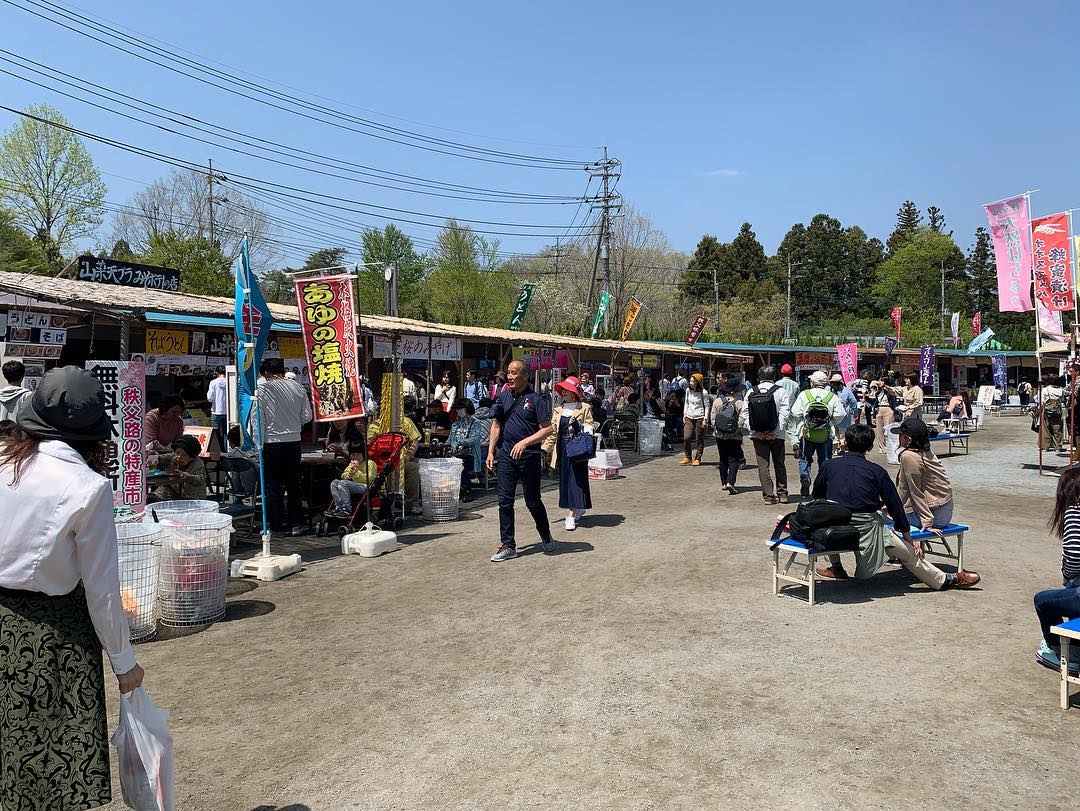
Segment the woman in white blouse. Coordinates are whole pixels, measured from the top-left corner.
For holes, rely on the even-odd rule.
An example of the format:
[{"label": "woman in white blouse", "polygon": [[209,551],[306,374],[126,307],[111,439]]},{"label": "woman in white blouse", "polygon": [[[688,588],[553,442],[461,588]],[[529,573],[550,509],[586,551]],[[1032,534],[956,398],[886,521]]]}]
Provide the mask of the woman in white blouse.
[{"label": "woman in white blouse", "polygon": [[0,687],[0,717],[5,718],[0,744],[0,796],[14,808],[91,808],[111,802],[108,737],[101,651],[104,647],[123,694],[141,685],[144,671],[135,662],[120,594],[112,490],[104,474],[111,428],[101,384],[89,372],[70,366],[50,371],[20,411],[13,434],[0,440],[0,512],[5,524],[0,545],[0,656],[9,674]]},{"label": "woman in white blouse", "polygon": [[456,400],[456,386],[452,384],[451,372],[445,369],[442,374],[441,381],[435,388],[433,400],[439,403],[443,410],[449,412],[453,404]]}]

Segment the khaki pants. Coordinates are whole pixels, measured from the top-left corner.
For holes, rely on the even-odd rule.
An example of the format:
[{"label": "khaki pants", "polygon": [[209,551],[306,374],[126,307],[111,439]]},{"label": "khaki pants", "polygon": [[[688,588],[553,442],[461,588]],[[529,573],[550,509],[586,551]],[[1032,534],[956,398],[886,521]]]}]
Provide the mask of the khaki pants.
[{"label": "khaki pants", "polygon": [[886,447],[886,440],[884,430],[885,426],[894,421],[894,410],[887,406],[880,406],[876,414],[875,421],[875,432],[879,450],[885,453]]},{"label": "khaki pants", "polygon": [[[895,540],[886,546],[886,551],[894,557],[900,560],[901,564],[919,580],[933,589],[938,590],[944,586],[946,579],[946,574],[937,567],[916,555],[913,545],[902,539],[894,536]],[[841,560],[840,555],[830,555],[828,558],[832,566],[841,566]]]},{"label": "khaki pants", "polygon": [[1063,432],[1063,420],[1062,415],[1044,415],[1043,435],[1044,445],[1044,450],[1055,449],[1061,449],[1065,447]]},{"label": "khaki pants", "polygon": [[781,438],[769,441],[754,438],[753,442],[763,498],[787,497],[788,493],[787,480],[785,439]]}]

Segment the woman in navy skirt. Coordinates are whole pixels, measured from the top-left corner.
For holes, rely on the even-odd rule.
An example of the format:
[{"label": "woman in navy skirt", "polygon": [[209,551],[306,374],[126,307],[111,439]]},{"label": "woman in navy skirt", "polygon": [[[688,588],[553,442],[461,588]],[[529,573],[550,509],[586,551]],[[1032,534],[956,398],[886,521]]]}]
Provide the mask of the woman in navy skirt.
[{"label": "woman in navy skirt", "polygon": [[575,462],[565,461],[565,448],[567,440],[573,435],[572,423],[586,433],[594,433],[599,425],[594,421],[590,404],[584,400],[578,379],[571,375],[556,385],[555,390],[561,397],[561,402],[552,412],[552,432],[544,442],[543,451],[550,453],[550,464],[552,468],[558,467],[560,471],[560,494],[559,507],[568,511],[565,521],[565,530],[570,531],[576,530],[577,522],[591,506],[587,459]]}]

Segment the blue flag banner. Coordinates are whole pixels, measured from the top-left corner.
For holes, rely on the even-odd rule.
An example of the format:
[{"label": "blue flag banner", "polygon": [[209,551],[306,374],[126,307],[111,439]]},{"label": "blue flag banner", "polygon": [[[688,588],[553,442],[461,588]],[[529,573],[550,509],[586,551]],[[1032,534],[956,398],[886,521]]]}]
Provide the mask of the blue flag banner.
[{"label": "blue flag banner", "polygon": [[979,351],[994,335],[992,328],[987,328],[972,340],[967,347],[967,354],[973,354],[974,352]]},{"label": "blue flag banner", "polygon": [[240,422],[243,435],[243,447],[249,450],[254,444],[248,430],[249,417],[257,384],[258,370],[273,321],[271,314],[258,285],[257,279],[251,270],[248,252],[248,243],[245,237],[240,254],[236,261],[235,274],[236,279],[234,320],[237,343],[237,363]]},{"label": "blue flag banner", "polygon": [[888,369],[891,359],[893,353],[896,348],[898,343],[896,339],[891,337],[884,337],[884,356],[882,366],[883,369]]},{"label": "blue flag banner", "polygon": [[1004,354],[996,354],[991,357],[993,376],[996,386],[1003,392],[1003,401],[1005,400],[1004,395],[1007,389],[1007,375],[1006,358]]},{"label": "blue flag banner", "polygon": [[919,386],[933,386],[933,376],[935,365],[935,347],[932,345],[923,345],[920,350]]}]

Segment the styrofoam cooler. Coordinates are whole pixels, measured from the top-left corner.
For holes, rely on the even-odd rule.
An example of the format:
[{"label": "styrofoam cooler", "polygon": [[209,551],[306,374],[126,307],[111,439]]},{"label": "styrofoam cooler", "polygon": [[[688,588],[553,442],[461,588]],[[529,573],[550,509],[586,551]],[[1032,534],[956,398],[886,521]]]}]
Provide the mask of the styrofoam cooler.
[{"label": "styrofoam cooler", "polygon": [[228,569],[229,536],[232,531],[232,520],[229,515],[191,512],[172,516],[160,524],[164,531],[161,550],[159,596],[160,620],[163,625],[180,627],[209,624],[224,617]]},{"label": "styrofoam cooler", "polygon": [[887,454],[887,460],[889,464],[898,464],[898,457],[900,448],[899,441],[899,435],[892,433],[892,429],[898,427],[899,423],[890,423],[884,426],[884,430]]},{"label": "styrofoam cooler", "polygon": [[159,557],[164,533],[160,525],[140,523],[125,523],[116,525],[118,541],[118,563],[121,603],[128,621],[130,641],[134,643],[148,640],[156,636],[159,614],[158,600],[159,580]]},{"label": "styrofoam cooler", "polygon": [[615,479],[619,477],[622,463],[619,451],[615,449],[607,449],[605,450],[598,450],[596,456],[588,461],[588,473],[590,479]]},{"label": "styrofoam cooler", "polygon": [[464,463],[462,459],[456,458],[420,459],[419,466],[423,519],[433,521],[449,521],[459,518],[461,477]]},{"label": "styrofoam cooler", "polygon": [[647,456],[659,456],[662,452],[662,441],[664,424],[658,419],[646,418],[639,421],[638,425],[639,435],[639,449],[641,454]]},{"label": "styrofoam cooler", "polygon": [[986,407],[980,403],[973,403],[971,407],[971,416],[975,423],[975,428],[982,428],[986,412]]}]

